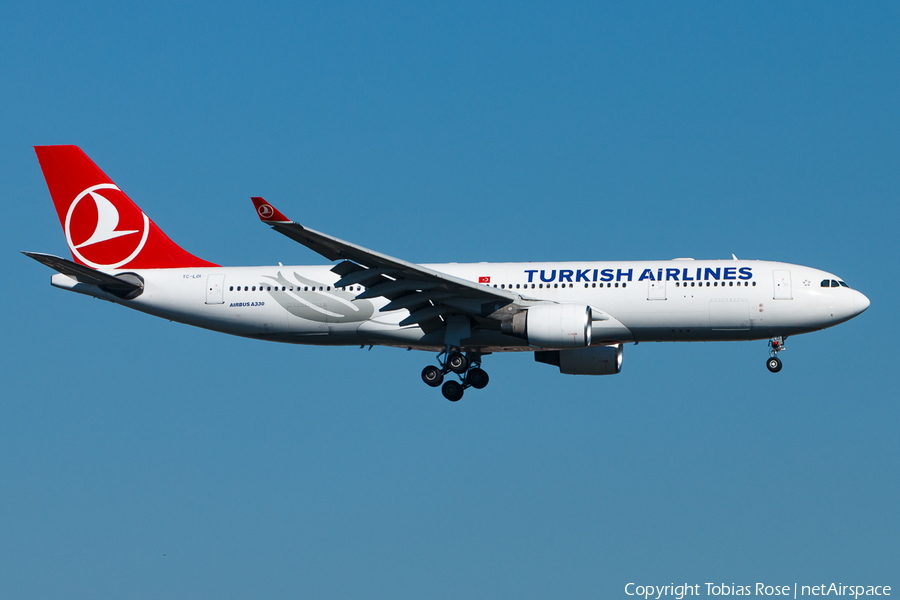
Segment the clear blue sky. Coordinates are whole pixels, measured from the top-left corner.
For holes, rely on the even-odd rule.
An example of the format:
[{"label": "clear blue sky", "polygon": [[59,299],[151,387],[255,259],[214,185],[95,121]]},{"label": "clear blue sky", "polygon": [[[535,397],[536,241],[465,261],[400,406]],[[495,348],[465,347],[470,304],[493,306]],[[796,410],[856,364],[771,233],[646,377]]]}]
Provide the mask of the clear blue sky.
[{"label": "clear blue sky", "polygon": [[[841,583],[900,585],[900,413],[896,380],[898,235],[900,188],[900,10],[896,3],[622,3],[618,5],[505,3],[48,3],[5,5],[0,20],[0,170],[4,191],[0,437],[0,596],[7,598],[624,598],[625,583]],[[621,375],[596,378],[564,376],[526,354],[488,357],[491,386],[452,405],[418,379],[431,355],[390,349],[323,349],[262,343],[189,328],[49,287],[50,270],[18,254],[23,249],[68,255],[32,144],[79,144],[172,238],[200,257],[226,265],[327,262],[259,224],[248,197],[260,194],[300,222],[386,253],[420,262],[754,257],[814,266],[836,273],[871,298],[871,309],[848,324],[789,340],[780,375],[765,371],[766,343],[629,345]]]}]

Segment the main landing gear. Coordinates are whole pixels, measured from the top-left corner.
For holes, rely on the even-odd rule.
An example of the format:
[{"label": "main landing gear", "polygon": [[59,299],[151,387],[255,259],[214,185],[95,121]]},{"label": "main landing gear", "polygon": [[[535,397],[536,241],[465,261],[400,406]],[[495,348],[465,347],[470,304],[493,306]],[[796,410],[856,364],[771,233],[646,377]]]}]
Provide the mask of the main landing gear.
[{"label": "main landing gear", "polygon": [[[481,354],[476,352],[464,354],[458,350],[448,349],[437,355],[439,366],[429,365],[422,370],[422,380],[431,387],[441,386],[444,397],[453,402],[460,400],[466,388],[471,387],[478,389],[484,388],[489,382],[488,374],[481,368]],[[458,375],[459,381],[451,379],[445,382],[443,377],[449,373]]]},{"label": "main landing gear", "polygon": [[777,354],[785,349],[785,337],[780,336],[771,339],[769,342],[769,349],[770,357],[767,361],[767,367],[770,372],[775,373],[779,372],[782,368],[783,365],[781,359],[777,358]]}]

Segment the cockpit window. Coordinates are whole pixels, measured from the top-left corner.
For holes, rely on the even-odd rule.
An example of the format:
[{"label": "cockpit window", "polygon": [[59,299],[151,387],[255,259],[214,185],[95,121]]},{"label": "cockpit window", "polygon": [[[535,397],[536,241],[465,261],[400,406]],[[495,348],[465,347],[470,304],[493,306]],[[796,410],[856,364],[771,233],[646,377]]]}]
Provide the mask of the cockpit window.
[{"label": "cockpit window", "polygon": [[843,281],[825,279],[821,281],[821,287],[828,288],[828,287],[835,288],[840,287],[851,288],[848,284]]}]

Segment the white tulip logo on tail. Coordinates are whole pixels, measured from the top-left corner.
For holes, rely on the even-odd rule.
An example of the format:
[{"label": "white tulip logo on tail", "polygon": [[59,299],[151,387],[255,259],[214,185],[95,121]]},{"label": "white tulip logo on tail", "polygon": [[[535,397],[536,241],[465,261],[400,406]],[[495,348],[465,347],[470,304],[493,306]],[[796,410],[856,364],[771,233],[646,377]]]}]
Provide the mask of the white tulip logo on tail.
[{"label": "white tulip logo on tail", "polygon": [[274,213],[274,209],[268,204],[261,204],[258,209],[258,214],[264,219],[268,219],[272,217]]},{"label": "white tulip logo on tail", "polygon": [[[85,189],[75,198],[69,207],[65,222],[65,233],[70,249],[77,258],[90,267],[114,269],[122,266],[133,260],[143,248],[149,234],[149,220],[145,213],[134,207],[143,219],[135,219],[136,215],[130,215],[126,220],[132,228],[119,228],[120,218],[120,208],[125,208],[133,203],[123,204],[128,199],[115,184],[100,184]],[[86,220],[92,212],[89,204],[80,204],[85,198],[91,198],[96,212],[96,222],[92,230]],[[73,236],[73,215],[76,222],[76,236]],[[119,242],[108,244],[103,243],[121,238]],[[75,214],[79,204],[83,208]],[[102,195],[99,190],[110,190]],[[84,238],[76,242],[73,237]],[[84,236],[90,230],[90,236]],[[118,208],[115,203],[122,203]]]}]

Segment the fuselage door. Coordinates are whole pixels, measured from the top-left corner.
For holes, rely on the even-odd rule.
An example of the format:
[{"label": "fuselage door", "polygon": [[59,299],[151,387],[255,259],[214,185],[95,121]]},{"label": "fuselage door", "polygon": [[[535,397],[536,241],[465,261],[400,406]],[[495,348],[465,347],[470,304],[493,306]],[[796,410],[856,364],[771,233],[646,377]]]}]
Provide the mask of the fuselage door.
[{"label": "fuselage door", "polygon": [[662,281],[648,281],[648,300],[666,300],[666,283],[663,279]]},{"label": "fuselage door", "polygon": [[208,275],[206,294],[206,303],[207,305],[224,303],[224,274]]},{"label": "fuselage door", "polygon": [[784,270],[773,270],[774,282],[774,299],[792,299],[791,278],[790,271]]}]

